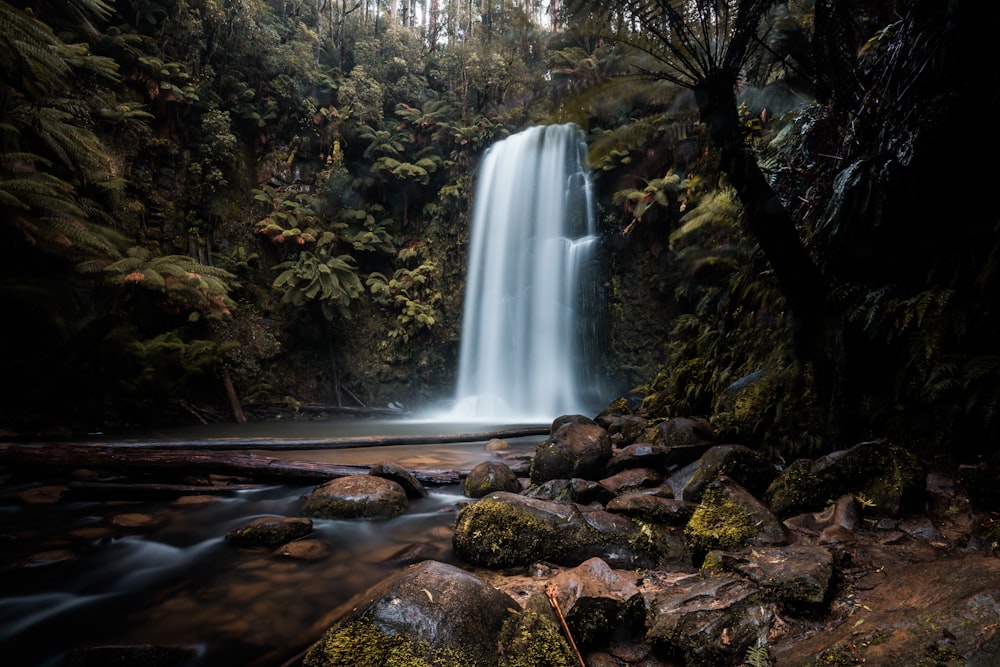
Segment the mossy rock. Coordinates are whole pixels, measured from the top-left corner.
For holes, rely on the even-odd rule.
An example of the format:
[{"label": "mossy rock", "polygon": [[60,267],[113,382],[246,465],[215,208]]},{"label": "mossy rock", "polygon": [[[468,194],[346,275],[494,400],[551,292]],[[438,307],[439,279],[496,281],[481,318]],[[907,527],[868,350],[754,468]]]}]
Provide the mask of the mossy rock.
[{"label": "mossy rock", "polygon": [[762,497],[766,505],[778,516],[787,517],[821,508],[834,491],[813,471],[814,462],[806,459],[797,459],[791,464],[772,481]]},{"label": "mossy rock", "polygon": [[503,648],[503,659],[501,663],[506,667],[577,667],[579,662],[561,632],[549,621],[535,612],[524,611],[512,615],[505,621],[501,635],[501,644]]},{"label": "mossy rock", "polygon": [[701,457],[701,462],[694,475],[685,486],[683,492],[683,500],[698,502],[706,486],[721,475],[725,475],[737,482],[755,496],[761,496],[778,475],[778,471],[771,462],[759,452],[743,445],[730,444],[714,446]]},{"label": "mossy rock", "polygon": [[464,508],[457,517],[453,537],[453,546],[457,557],[474,564],[494,568],[517,567],[544,560],[563,565],[576,565],[595,556],[606,560],[615,567],[652,567],[669,562],[686,562],[689,557],[683,538],[666,528],[647,525],[609,512],[564,501],[545,501],[505,492],[495,492]]},{"label": "mossy rock", "polygon": [[794,463],[770,485],[764,495],[765,501],[775,514],[785,517],[798,513],[821,510],[829,501],[847,494],[866,498],[872,515],[897,516],[921,506],[926,490],[927,467],[915,455],[899,445],[877,441],[858,444],[850,449],[834,452],[814,461],[801,460]]},{"label": "mossy rock", "polygon": [[358,598],[342,621],[328,630],[306,652],[302,667],[353,667],[357,666],[406,667],[568,667],[579,664],[566,641],[552,622],[536,613],[522,611],[513,599],[474,575],[451,565],[427,561],[388,577]]},{"label": "mossy rock", "polygon": [[253,546],[275,546],[282,545],[309,534],[313,527],[310,519],[297,517],[257,517],[226,534],[225,539],[231,544],[242,547]]},{"label": "mossy rock", "polygon": [[472,498],[481,498],[493,492],[499,491],[516,492],[520,491],[520,483],[512,469],[505,463],[498,461],[483,461],[472,468],[465,480],[463,489],[466,496]]},{"label": "mossy rock", "polygon": [[415,640],[401,634],[387,634],[367,620],[360,620],[329,629],[308,651],[303,660],[303,667],[339,667],[368,665],[390,667],[476,667],[476,663],[459,648],[433,648],[426,642]]},{"label": "mossy rock", "polygon": [[700,503],[693,513],[685,529],[685,534],[693,551],[707,552],[715,549],[728,550],[737,550],[753,543],[759,531],[753,516],[734,500],[717,490],[709,488],[705,492]]},{"label": "mossy rock", "polygon": [[[489,495],[462,509],[457,516],[453,539],[456,554],[464,560],[488,567],[509,567],[528,564],[541,559],[558,559],[565,545],[560,539],[554,522],[550,520],[552,503],[525,498],[523,502],[511,503],[507,493],[500,492]],[[567,521],[571,515],[570,504],[565,503]]]}]

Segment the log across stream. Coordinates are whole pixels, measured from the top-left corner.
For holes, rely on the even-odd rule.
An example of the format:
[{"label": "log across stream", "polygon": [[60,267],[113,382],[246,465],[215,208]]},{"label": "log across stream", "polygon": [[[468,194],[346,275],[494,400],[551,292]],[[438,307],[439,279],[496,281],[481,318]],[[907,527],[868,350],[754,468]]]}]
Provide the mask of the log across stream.
[{"label": "log across stream", "polygon": [[[407,434],[305,438],[210,438],[175,440],[143,440],[9,443],[0,445],[0,466],[15,466],[77,468],[94,468],[124,473],[133,472],[170,474],[212,473],[269,482],[297,483],[316,482],[342,476],[366,473],[370,466],[329,463],[305,460],[290,460],[263,455],[256,451],[298,452],[396,446],[428,446],[547,435],[548,427],[520,427],[498,430],[439,434]],[[459,483],[469,469],[413,469],[413,473],[423,484],[436,486]],[[100,488],[96,483],[75,482],[75,489]],[[511,460],[511,468],[523,475],[518,462]],[[161,485],[163,492],[168,490],[167,485]]]}]

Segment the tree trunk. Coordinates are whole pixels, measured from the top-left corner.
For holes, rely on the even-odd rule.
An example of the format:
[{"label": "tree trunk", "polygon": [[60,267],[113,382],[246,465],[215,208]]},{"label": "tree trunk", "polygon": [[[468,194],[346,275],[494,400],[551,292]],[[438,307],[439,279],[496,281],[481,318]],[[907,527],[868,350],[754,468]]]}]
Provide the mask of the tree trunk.
[{"label": "tree trunk", "polygon": [[235,421],[238,423],[246,423],[246,418],[238,396],[235,390],[228,368],[222,368],[222,377],[225,389],[228,397]]},{"label": "tree trunk", "polygon": [[843,377],[842,319],[832,307],[830,289],[826,279],[810,255],[791,216],[765,177],[744,138],[735,95],[735,74],[720,70],[693,88],[702,121],[706,124],[720,159],[720,167],[738,194],[749,230],[762,250],[774,274],[792,317],[791,326],[796,353],[804,368],[813,374],[811,385],[817,393],[817,404],[824,406],[827,437],[834,443],[839,437],[838,424],[841,412]]},{"label": "tree trunk", "polygon": [[720,157],[720,166],[737,192],[743,207],[749,229],[766,256],[797,323],[800,334],[800,342],[810,346],[809,339],[823,331],[828,304],[828,287],[823,276],[806,249],[791,217],[763,174],[755,158],[747,146],[741,128],[735,94],[735,78],[727,73],[720,72],[697,85],[694,90],[701,118],[706,125]]}]

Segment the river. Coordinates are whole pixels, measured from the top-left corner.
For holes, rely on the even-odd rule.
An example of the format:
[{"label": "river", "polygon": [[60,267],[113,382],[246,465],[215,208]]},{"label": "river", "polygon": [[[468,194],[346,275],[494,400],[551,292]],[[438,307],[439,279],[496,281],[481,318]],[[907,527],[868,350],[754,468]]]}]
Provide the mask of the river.
[{"label": "river", "polygon": [[[418,551],[421,557],[455,563],[450,543],[456,511],[465,499],[460,485],[429,488],[429,497],[413,500],[404,516],[380,522],[313,520],[314,537],[329,546],[329,555],[319,560],[299,560],[273,555],[271,549],[239,549],[224,540],[226,533],[252,518],[265,515],[296,516],[303,496],[316,486],[273,485],[190,501],[98,501],[23,502],[24,494],[40,493],[49,480],[0,485],[0,653],[4,667],[57,667],[75,647],[98,645],[178,645],[195,649],[198,656],[191,666],[246,666],[265,656],[286,657],[300,646],[309,628],[351,597],[407,563],[403,555]],[[163,431],[145,437],[179,440],[214,438],[304,438],[385,434],[432,434],[490,430],[493,426],[385,419],[340,419],[332,421],[289,422],[219,425]],[[486,450],[484,441],[467,443],[370,447],[351,449],[261,452],[276,458],[344,464],[367,464],[391,460],[409,469],[436,470],[468,469],[497,455]],[[510,440],[514,452],[530,453],[543,436]],[[153,525],[127,526],[137,519],[153,519]]]}]

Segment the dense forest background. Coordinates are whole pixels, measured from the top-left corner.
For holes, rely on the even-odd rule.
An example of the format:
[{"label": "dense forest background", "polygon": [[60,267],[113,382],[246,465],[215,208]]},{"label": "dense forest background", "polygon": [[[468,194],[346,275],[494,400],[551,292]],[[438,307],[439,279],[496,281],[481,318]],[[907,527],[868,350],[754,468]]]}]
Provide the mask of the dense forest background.
[{"label": "dense forest background", "polygon": [[425,407],[450,396],[457,355],[470,205],[477,163],[491,144],[534,123],[576,122],[587,131],[606,264],[603,378],[645,417],[709,415],[722,434],[790,457],[877,437],[899,438],[931,455],[967,459],[995,450],[1000,402],[997,213],[986,206],[996,179],[1000,9],[978,1],[874,0],[543,2],[508,0],[40,0],[0,4],[0,312],[4,312],[0,426],[9,437],[108,431],[188,422],[262,418],[306,404]]}]

